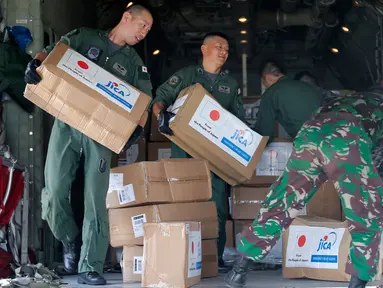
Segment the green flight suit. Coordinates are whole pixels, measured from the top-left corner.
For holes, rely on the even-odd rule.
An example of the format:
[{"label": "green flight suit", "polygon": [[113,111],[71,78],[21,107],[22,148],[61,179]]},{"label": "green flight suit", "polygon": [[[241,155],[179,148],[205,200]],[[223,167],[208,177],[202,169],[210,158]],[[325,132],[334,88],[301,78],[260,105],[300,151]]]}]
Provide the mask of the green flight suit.
[{"label": "green flight suit", "polygon": [[[105,201],[109,182],[110,160],[113,152],[104,146],[94,141],[56,118],[52,131],[49,144],[45,170],[45,187],[42,192],[42,218],[47,221],[55,237],[64,243],[74,240],[79,231],[75,221],[68,197],[81,157],[84,157],[85,184],[84,193],[84,219],[82,231],[83,242],[78,269],[79,273],[95,271],[102,274],[109,241],[109,228],[107,211]],[[133,48],[126,45],[110,54],[108,50],[109,45],[108,32],[82,28],[73,31],[62,37],[61,42],[65,43],[78,52],[121,79],[131,84],[150,96],[152,87],[147,70],[142,60]],[[55,48],[53,44],[45,49],[48,53]]]},{"label": "green flight suit", "polygon": [[321,90],[307,83],[291,79],[285,76],[266,90],[262,96],[261,102],[255,126],[255,131],[264,136],[269,136],[271,141],[274,136],[275,122],[277,120],[291,137],[294,138],[305,121],[311,119],[313,112],[324,102],[324,95]]},{"label": "green flight suit", "polygon": [[[181,90],[196,83],[200,83],[206,90],[210,92],[219,103],[227,110],[242,120],[244,117],[244,110],[242,100],[238,94],[239,88],[236,80],[229,76],[227,72],[220,72],[213,82],[200,65],[192,65],[180,70],[171,76],[168,81],[162,84],[156,91],[156,96],[152,103],[161,102],[166,108],[174,103],[178,95]],[[212,186],[213,194],[211,200],[216,203],[219,222],[218,255],[218,259],[222,259],[226,240],[226,232],[225,227],[228,216],[227,209],[227,200],[225,188],[226,185],[224,181],[212,172]],[[172,158],[190,158],[192,157],[176,145],[172,143]]]}]

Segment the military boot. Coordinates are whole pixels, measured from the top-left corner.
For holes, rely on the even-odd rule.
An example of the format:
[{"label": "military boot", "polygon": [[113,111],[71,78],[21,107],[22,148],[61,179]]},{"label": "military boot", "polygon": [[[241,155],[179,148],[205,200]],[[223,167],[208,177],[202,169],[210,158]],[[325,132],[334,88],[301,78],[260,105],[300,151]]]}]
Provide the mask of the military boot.
[{"label": "military boot", "polygon": [[106,285],[106,280],[103,276],[96,272],[87,272],[83,273],[80,273],[78,276],[78,282],[79,284],[98,285]]},{"label": "military boot", "polygon": [[352,276],[349,284],[348,288],[365,288],[368,282],[369,281],[365,281],[358,278],[356,276]]},{"label": "military boot", "polygon": [[243,257],[238,261],[236,261],[232,269],[225,277],[226,286],[232,288],[242,288],[246,283],[246,278],[250,268],[253,261],[247,258]]},{"label": "military boot", "polygon": [[63,244],[63,252],[64,270],[69,274],[77,274],[79,258],[80,258],[81,248],[82,243],[81,236],[82,235],[78,235],[75,240],[67,243]]}]

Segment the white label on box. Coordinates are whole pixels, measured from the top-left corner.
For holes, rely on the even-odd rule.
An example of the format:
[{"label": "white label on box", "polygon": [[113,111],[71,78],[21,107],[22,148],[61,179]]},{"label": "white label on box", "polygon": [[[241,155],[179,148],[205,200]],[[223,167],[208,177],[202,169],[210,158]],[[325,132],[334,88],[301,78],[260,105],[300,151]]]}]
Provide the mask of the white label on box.
[{"label": "white label on box", "polygon": [[133,266],[133,274],[137,274],[141,275],[143,272],[143,257],[141,256],[136,256],[134,257]]},{"label": "white label on box", "polygon": [[136,89],[123,83],[116,77],[112,74],[104,70],[88,59],[75,51],[70,49],[69,48],[56,66],[61,69],[73,77],[87,86],[105,97],[128,112],[131,112],[140,94]]},{"label": "white label on box", "polygon": [[118,190],[118,196],[120,205],[122,205],[136,201],[135,196],[133,184],[130,184],[123,187],[122,190]]},{"label": "white label on box", "polygon": [[296,226],[294,225],[289,227],[288,244],[286,251],[286,267],[306,268],[325,269],[338,269],[339,259],[339,248],[346,228],[340,228],[334,229],[323,227]]},{"label": "white label on box", "polygon": [[123,174],[121,173],[110,173],[109,186],[108,193],[110,193],[117,190],[121,190],[123,186]]},{"label": "white label on box", "polygon": [[219,103],[207,95],[205,95],[195,113],[188,124],[206,138],[226,152],[243,165],[247,167],[262,138],[262,136],[253,131],[245,124],[233,115],[223,109]]},{"label": "white label on box", "polygon": [[159,149],[158,150],[158,160],[165,159],[167,159],[171,158],[171,148],[161,148]]},{"label": "white label on box", "polygon": [[140,214],[142,215],[137,215],[132,217],[132,222],[135,238],[143,237],[144,235],[143,224],[147,223],[146,216],[145,214]]},{"label": "white label on box", "polygon": [[292,152],[293,147],[293,143],[285,142],[271,142],[265,149],[263,153],[260,161],[257,166],[256,173],[257,176],[280,176],[284,170],[287,164],[287,162]]},{"label": "white label on box", "polygon": [[189,249],[188,278],[195,277],[201,275],[202,252],[201,232],[199,231],[190,231],[189,236]]},{"label": "white label on box", "polygon": [[133,144],[130,148],[126,150],[126,165],[129,165],[134,163],[138,160],[139,152],[139,145],[137,144]]},{"label": "white label on box", "polygon": [[179,110],[180,107],[182,107],[186,100],[188,96],[188,94],[185,95],[177,99],[171,107],[170,109],[171,110],[167,109],[174,114],[177,114]]}]

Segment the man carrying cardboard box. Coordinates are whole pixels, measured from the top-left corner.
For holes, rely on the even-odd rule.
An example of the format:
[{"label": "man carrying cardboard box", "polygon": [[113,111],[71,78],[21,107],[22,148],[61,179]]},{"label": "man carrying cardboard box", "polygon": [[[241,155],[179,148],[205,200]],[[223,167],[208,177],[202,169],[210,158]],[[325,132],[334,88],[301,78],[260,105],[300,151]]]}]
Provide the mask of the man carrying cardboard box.
[{"label": "man carrying cardboard box", "polygon": [[[169,78],[168,81],[161,85],[156,92],[156,97],[153,101],[153,113],[158,118],[159,132],[169,135],[173,135],[172,131],[169,127],[169,121],[171,117],[171,113],[167,112],[167,108],[175,102],[177,97],[181,90],[196,83],[200,83],[205,89],[211,93],[214,97],[223,107],[242,120],[244,116],[244,110],[242,100],[239,94],[238,82],[225,71],[222,71],[222,67],[225,63],[228,57],[229,45],[227,36],[218,32],[213,33],[208,33],[204,38],[201,48],[203,58],[202,65],[197,65],[189,66],[178,71]],[[227,198],[225,192],[225,182],[212,172],[212,179],[213,195],[212,200],[216,202],[217,209],[219,220],[219,231],[218,248],[219,266],[223,268],[224,264],[222,257],[224,250],[226,238],[225,225],[228,217],[227,212]],[[187,153],[173,143],[172,144],[172,158],[192,158]]]},{"label": "man carrying cardboard box", "polygon": [[291,79],[287,77],[284,70],[280,65],[273,61],[267,60],[260,66],[260,72],[262,84],[267,88],[262,96],[259,110],[257,115],[257,119],[254,130],[264,136],[269,136],[269,142],[274,137],[275,121],[279,122],[289,135],[290,137],[294,138],[304,122],[308,120],[312,117],[312,113],[323,103],[324,96],[319,89],[307,83]]},{"label": "man carrying cardboard box", "polygon": [[[45,169],[45,180],[46,186],[42,192],[42,218],[47,221],[54,236],[64,244],[64,262],[65,270],[69,273],[79,273],[78,283],[82,284],[103,285],[107,283],[102,275],[104,263],[108,246],[108,219],[105,201],[109,180],[110,159],[112,155],[112,151],[82,134],[77,130],[56,119],[51,133]],[[62,37],[61,41],[100,66],[120,78],[151,96],[152,87],[147,70],[137,52],[131,47],[144,39],[151,28],[153,19],[149,11],[140,5],[133,5],[125,11],[119,24],[110,31],[100,31],[83,28],[75,30]],[[76,225],[68,198],[70,189],[76,173],[81,157],[84,157],[85,183],[85,213],[82,234],[83,244],[81,247],[81,233]],[[56,45],[50,45],[41,52],[29,63],[25,73],[25,81],[29,84],[37,84],[42,79],[36,70]],[[147,113],[126,144],[126,149],[138,139],[142,133],[147,117]]]},{"label": "man carrying cardboard box", "polygon": [[238,250],[246,256],[235,264],[232,271],[227,275],[226,281],[230,287],[242,287],[245,283],[245,279],[251,260],[261,260],[265,257],[280,237],[283,231],[287,229],[297,214],[310,200],[324,181],[328,179],[334,182],[340,196],[345,216],[347,220],[352,239],[350,250],[350,256],[346,266],[346,273],[351,275],[350,288],[362,288],[376,276],[380,255],[381,235],[383,227],[383,182],[373,162],[371,151],[383,135],[383,87],[378,87],[363,93],[355,93],[344,96],[333,97],[327,98],[325,103],[317,110],[313,119],[306,122],[298,133],[294,141],[294,146],[291,156],[281,177],[271,186],[271,190],[262,204],[258,217],[250,228],[243,230]]}]

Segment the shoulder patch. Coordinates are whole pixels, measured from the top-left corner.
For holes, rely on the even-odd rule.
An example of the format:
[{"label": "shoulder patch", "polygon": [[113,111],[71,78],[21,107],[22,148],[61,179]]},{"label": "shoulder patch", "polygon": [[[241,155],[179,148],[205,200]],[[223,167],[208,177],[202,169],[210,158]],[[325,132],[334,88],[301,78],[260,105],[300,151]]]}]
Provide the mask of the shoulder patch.
[{"label": "shoulder patch", "polygon": [[103,51],[99,48],[95,46],[91,45],[90,45],[87,52],[86,53],[86,57],[90,60],[96,62],[98,61]]},{"label": "shoulder patch", "polygon": [[178,76],[178,75],[174,75],[170,77],[168,81],[168,84],[173,87],[177,87],[181,82],[181,77]]},{"label": "shoulder patch", "polygon": [[138,79],[141,80],[150,80],[149,74],[146,66],[137,66],[138,72]]}]

